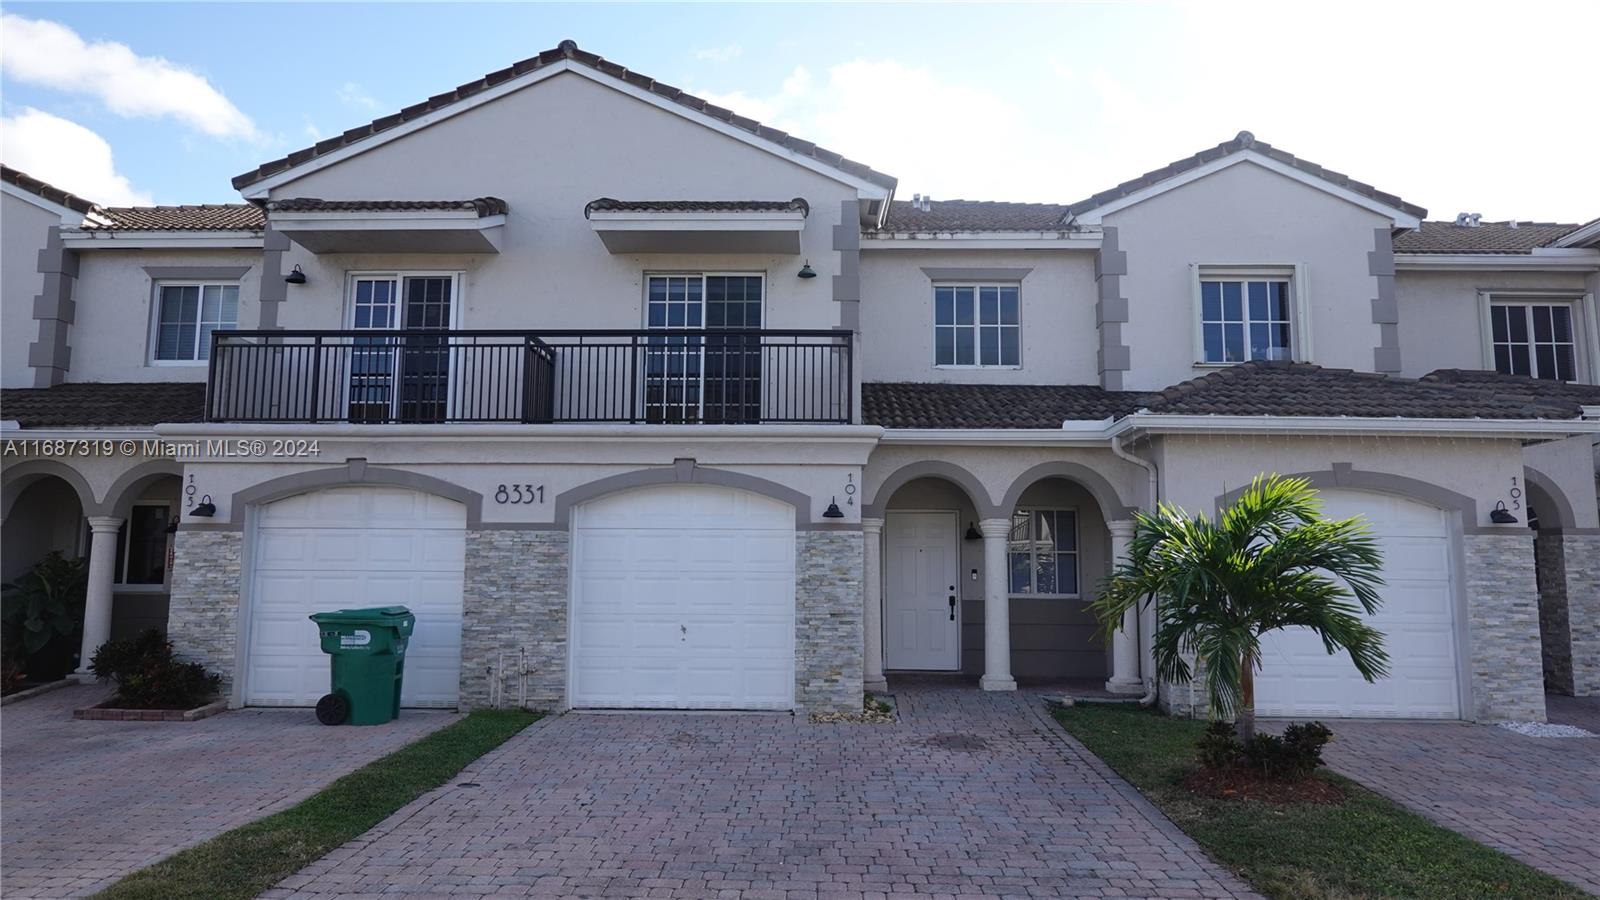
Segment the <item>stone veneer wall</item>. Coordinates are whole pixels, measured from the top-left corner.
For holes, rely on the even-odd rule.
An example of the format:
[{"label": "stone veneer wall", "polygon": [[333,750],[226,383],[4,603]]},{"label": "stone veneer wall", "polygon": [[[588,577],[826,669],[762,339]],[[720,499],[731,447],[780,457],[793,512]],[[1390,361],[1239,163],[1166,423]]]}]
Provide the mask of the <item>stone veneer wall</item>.
[{"label": "stone veneer wall", "polygon": [[864,539],[860,531],[808,531],[796,533],[796,703],[807,712],[860,712],[863,697],[864,652],[863,599]]},{"label": "stone veneer wall", "polygon": [[1569,695],[1573,693],[1572,646],[1570,636],[1563,540],[1561,532],[1537,531],[1534,538],[1538,593],[1539,619],[1544,682],[1547,691]]},{"label": "stone veneer wall", "polygon": [[1480,533],[1463,535],[1470,657],[1473,703],[1472,718],[1482,721],[1545,721],[1545,710],[1538,595],[1532,541],[1525,530],[1504,533]]},{"label": "stone veneer wall", "polygon": [[1572,689],[1577,696],[1600,696],[1600,534],[1563,535],[1568,627],[1570,634],[1572,661]]},{"label": "stone veneer wall", "polygon": [[241,585],[241,556],[244,534],[240,531],[180,530],[175,533],[167,633],[177,653],[186,660],[201,663],[208,671],[222,675],[222,696],[230,695],[235,678]]},{"label": "stone veneer wall", "polygon": [[560,709],[566,706],[568,647],[568,576],[569,534],[561,530],[467,530],[466,535],[460,687],[461,705],[465,708],[488,706],[491,694],[490,669],[504,659],[505,670],[499,674],[503,706],[516,706],[519,696],[519,668],[525,660],[527,668],[524,701],[531,708]]}]

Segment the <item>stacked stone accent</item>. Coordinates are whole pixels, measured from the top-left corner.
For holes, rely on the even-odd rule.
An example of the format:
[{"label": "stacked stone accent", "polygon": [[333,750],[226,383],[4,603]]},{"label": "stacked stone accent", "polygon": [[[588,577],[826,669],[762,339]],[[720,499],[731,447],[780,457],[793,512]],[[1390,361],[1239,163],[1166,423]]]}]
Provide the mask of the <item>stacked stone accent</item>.
[{"label": "stacked stone accent", "polygon": [[244,534],[240,531],[213,531],[179,530],[175,535],[167,632],[176,652],[186,660],[201,663],[208,671],[222,676],[222,694],[229,697],[235,679],[241,584],[241,555]]},{"label": "stacked stone accent", "polygon": [[1563,535],[1565,576],[1565,590],[1571,651],[1572,692],[1578,696],[1600,696],[1600,534]]},{"label": "stacked stone accent", "polygon": [[796,535],[796,702],[806,712],[859,712],[863,698],[863,598],[864,540],[859,531],[806,531]]},{"label": "stacked stone accent", "polygon": [[1560,532],[1540,531],[1535,533],[1535,562],[1537,575],[1539,615],[1544,680],[1546,691],[1569,695],[1573,693],[1572,650],[1570,635],[1563,538]]},{"label": "stacked stone accent", "polygon": [[1545,710],[1539,608],[1532,540],[1525,530],[1513,530],[1506,533],[1480,533],[1463,535],[1465,565],[1464,585],[1467,598],[1470,663],[1474,706],[1471,717],[1480,721],[1545,721]]},{"label": "stacked stone accent", "polygon": [[[569,534],[564,531],[534,530],[467,530],[466,539],[460,694],[463,708],[488,706],[491,698],[490,669],[504,661],[504,670],[498,673],[503,707],[517,704],[520,694],[530,708],[558,709],[565,708],[568,655],[568,578]],[[518,673],[525,661],[526,675]]]}]

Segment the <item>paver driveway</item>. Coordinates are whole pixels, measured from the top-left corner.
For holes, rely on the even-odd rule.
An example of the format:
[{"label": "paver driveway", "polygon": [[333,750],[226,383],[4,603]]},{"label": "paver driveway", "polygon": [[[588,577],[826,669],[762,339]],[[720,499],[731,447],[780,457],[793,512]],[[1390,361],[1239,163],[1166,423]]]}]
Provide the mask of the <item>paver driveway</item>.
[{"label": "paver driveway", "polygon": [[339,777],[457,718],[451,713],[410,711],[389,726],[329,728],[317,724],[310,710],[238,710],[193,723],[74,721],[70,710],[103,700],[105,688],[81,685],[0,707],[0,891],[7,900],[80,896],[94,892],[126,874],[188,846],[297,802]]},{"label": "paver driveway", "polygon": [[544,720],[471,766],[449,786],[420,799],[366,835],[279,884],[267,897],[345,895],[726,897],[789,898],[956,894],[1022,896],[1236,896],[1248,891],[1045,716],[1037,695],[984,694],[968,686],[896,688],[900,719],[895,725],[816,725],[788,715],[570,714]]},{"label": "paver driveway", "polygon": [[1331,767],[1425,816],[1589,891],[1600,895],[1600,738],[1531,738],[1489,724],[1355,721],[1334,724],[1336,736],[1324,754]]}]

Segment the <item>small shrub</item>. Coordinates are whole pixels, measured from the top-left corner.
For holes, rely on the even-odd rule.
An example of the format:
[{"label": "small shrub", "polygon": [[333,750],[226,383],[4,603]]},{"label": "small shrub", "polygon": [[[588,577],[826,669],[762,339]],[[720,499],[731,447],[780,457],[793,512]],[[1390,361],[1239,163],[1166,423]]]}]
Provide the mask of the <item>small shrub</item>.
[{"label": "small shrub", "polygon": [[82,559],[69,559],[54,551],[14,582],[0,585],[0,651],[13,678],[39,682],[56,680],[73,669],[81,640],[87,581],[87,561]]},{"label": "small shrub", "polygon": [[182,662],[176,658],[171,644],[159,630],[150,629],[131,639],[107,642],[97,649],[90,667],[98,679],[115,681],[118,691],[112,702],[115,707],[137,709],[191,709],[205,704],[216,697],[221,677],[207,673],[201,664]]},{"label": "small shrub", "polygon": [[1242,754],[1243,748],[1237,737],[1235,727],[1230,723],[1217,721],[1211,723],[1196,745],[1199,760],[1204,767],[1212,769],[1221,769],[1236,765]]},{"label": "small shrub", "polygon": [[1289,725],[1282,736],[1258,734],[1244,745],[1244,759],[1253,767],[1260,769],[1264,776],[1284,780],[1297,780],[1309,777],[1322,762],[1321,750],[1332,737],[1331,729],[1319,722]]}]

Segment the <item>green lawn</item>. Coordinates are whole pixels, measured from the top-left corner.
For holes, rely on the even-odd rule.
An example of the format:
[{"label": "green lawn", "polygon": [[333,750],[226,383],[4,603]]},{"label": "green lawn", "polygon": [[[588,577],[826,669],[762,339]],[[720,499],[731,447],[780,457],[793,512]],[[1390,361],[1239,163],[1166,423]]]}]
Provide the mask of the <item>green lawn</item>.
[{"label": "green lawn", "polygon": [[336,781],[317,794],[291,808],[233,830],[134,873],[95,896],[117,900],[247,900],[372,827],[409,802],[441,784],[539,718],[539,714],[517,710],[478,711]]},{"label": "green lawn", "polygon": [[1425,819],[1343,777],[1324,771],[1319,775],[1343,785],[1350,797],[1340,806],[1301,804],[1276,806],[1259,802],[1218,800],[1192,794],[1178,782],[1194,765],[1193,744],[1206,727],[1203,722],[1171,718],[1138,707],[1085,705],[1056,710],[1056,717],[1065,729],[1129,781],[1208,852],[1266,895],[1287,898],[1399,897],[1499,898],[1584,897],[1576,888]]}]

